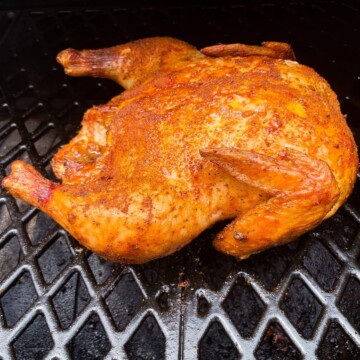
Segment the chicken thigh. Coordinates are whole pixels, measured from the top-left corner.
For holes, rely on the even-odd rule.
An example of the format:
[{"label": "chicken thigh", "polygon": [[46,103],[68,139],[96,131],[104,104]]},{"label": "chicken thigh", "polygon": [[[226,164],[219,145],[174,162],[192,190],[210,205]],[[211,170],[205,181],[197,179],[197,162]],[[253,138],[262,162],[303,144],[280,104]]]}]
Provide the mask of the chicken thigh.
[{"label": "chicken thigh", "polygon": [[220,251],[242,259],[267,248],[288,242],[314,227],[336,212],[350,194],[355,180],[358,164],[357,149],[352,135],[340,110],[336,96],[326,81],[313,70],[296,62],[291,46],[283,43],[267,42],[260,46],[236,44],[211,46],[199,51],[191,45],[176,39],[159,37],[144,39],[106,49],[77,51],[73,49],[63,50],[57,57],[68,75],[111,78],[127,89],[105,105],[93,107],[85,113],[80,132],[56,154],[52,161],[52,167],[60,182],[55,183],[41,176],[32,166],[20,161],[13,162],[11,174],[4,179],[2,184],[11,194],[24,200],[48,214],[85,246],[107,259],[122,263],[141,263],[173,253],[188,243],[204,230],[219,220],[234,219],[215,237],[214,246]]}]

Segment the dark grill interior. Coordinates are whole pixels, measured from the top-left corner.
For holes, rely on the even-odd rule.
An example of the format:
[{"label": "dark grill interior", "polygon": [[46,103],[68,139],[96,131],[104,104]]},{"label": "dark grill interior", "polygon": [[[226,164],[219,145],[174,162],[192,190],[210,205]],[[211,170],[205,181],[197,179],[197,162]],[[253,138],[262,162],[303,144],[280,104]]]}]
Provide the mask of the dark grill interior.
[{"label": "dark grill interior", "polygon": [[[216,225],[175,255],[140,266],[121,266],[106,262],[82,247],[46,215],[0,190],[0,306],[0,354],[3,359],[192,359],[302,359],[360,359],[360,253],[360,175],[352,196],[336,215],[311,232],[289,245],[273,249],[239,262],[212,249],[211,240],[224,224]],[[265,40],[287,41],[293,45],[299,61],[313,67],[328,80],[338,96],[359,145],[360,141],[359,4],[355,1],[325,2],[314,5],[296,2],[241,3],[236,6],[148,7],[86,7],[16,9],[0,11],[0,178],[9,172],[9,164],[16,159],[26,160],[47,176],[54,178],[48,163],[59,147],[69,141],[79,128],[83,114],[91,105],[105,103],[121,89],[109,80],[66,77],[55,59],[56,53],[67,47],[82,48],[105,47],[148,36],[162,35],[178,37],[200,47],[211,44],[237,42],[257,44]]]}]

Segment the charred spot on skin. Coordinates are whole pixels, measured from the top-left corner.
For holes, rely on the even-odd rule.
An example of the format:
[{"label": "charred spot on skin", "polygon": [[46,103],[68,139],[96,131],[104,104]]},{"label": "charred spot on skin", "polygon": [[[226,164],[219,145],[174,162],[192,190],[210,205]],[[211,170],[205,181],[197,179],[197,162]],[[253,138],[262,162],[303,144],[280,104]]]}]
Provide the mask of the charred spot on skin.
[{"label": "charred spot on skin", "polygon": [[247,238],[244,234],[240,232],[234,231],[233,238],[234,236],[234,239],[239,241],[243,243],[247,242],[248,239]]}]

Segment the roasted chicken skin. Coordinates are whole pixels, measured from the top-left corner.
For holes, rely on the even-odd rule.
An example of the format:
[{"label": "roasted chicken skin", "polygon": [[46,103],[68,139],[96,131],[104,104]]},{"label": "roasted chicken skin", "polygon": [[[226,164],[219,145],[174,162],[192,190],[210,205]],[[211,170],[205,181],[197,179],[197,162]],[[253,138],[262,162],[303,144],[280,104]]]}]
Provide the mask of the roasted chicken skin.
[{"label": "roasted chicken skin", "polygon": [[357,149],[352,135],[340,110],[337,98],[326,81],[313,70],[296,62],[291,47],[285,43],[268,42],[259,47],[237,44],[211,46],[200,51],[186,43],[176,39],[159,37],[144,39],[106,49],[77,51],[72,49],[63,50],[57,57],[68,75],[112,78],[127,90],[105,105],[95,106],[86,112],[80,133],[68,144],[62,147],[52,160],[52,167],[61,184],[44,179],[32,166],[20,161],[13,162],[11,174],[4,179],[2,184],[12,194],[39,208],[54,219],[85,246],[107,259],[122,263],[141,263],[173,253],[188,243],[209,226],[222,219],[234,220],[215,237],[214,246],[220,251],[242,259],[267,248],[288,242],[317,225],[336,212],[351,192],[358,167]]}]

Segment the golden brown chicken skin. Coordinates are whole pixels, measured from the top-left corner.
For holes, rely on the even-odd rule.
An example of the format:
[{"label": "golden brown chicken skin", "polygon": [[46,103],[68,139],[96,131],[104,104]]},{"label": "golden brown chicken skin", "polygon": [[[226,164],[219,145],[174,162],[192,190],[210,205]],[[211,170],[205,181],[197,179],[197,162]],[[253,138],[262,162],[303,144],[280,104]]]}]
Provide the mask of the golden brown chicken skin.
[{"label": "golden brown chicken skin", "polygon": [[106,49],[77,51],[69,48],[57,56],[68,75],[111,78],[127,89],[104,106],[96,106],[86,112],[80,133],[56,154],[51,164],[61,184],[44,179],[32,166],[20,161],[13,162],[11,174],[2,181],[11,194],[39,208],[53,218],[83,244],[105,258],[122,263],[141,263],[173,253],[188,243],[209,226],[222,219],[234,219],[215,239],[214,245],[219,251],[242,258],[270,247],[288,242],[314,227],[337,211],[351,192],[358,167],[357,152],[353,137],[340,110],[336,96],[326,81],[313,70],[296,62],[291,48],[288,44],[269,42],[257,47],[239,44],[217,45],[200,51],[182,41],[170,38],[149,38]]}]

